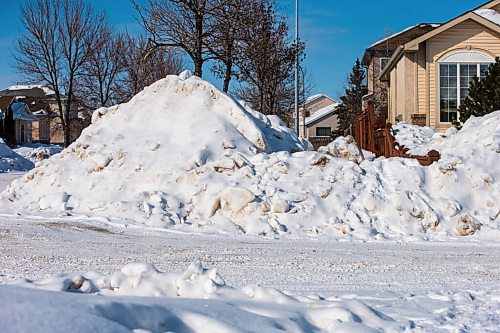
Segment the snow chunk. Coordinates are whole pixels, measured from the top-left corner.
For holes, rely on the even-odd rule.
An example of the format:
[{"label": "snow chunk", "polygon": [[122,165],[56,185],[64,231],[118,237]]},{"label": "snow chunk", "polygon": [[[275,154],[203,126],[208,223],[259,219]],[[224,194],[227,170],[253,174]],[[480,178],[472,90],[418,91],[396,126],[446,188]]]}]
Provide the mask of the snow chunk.
[{"label": "snow chunk", "polygon": [[228,188],[223,191],[221,195],[221,206],[223,210],[231,212],[231,214],[236,215],[241,212],[247,205],[255,199],[255,195],[250,191],[246,189],[233,187],[232,188]]},{"label": "snow chunk", "polygon": [[362,162],[364,158],[362,150],[358,147],[353,137],[349,135],[350,136],[344,137],[339,137],[329,144],[327,146],[321,147],[318,150],[319,152],[330,155],[334,157],[345,158],[354,162],[358,164]]}]

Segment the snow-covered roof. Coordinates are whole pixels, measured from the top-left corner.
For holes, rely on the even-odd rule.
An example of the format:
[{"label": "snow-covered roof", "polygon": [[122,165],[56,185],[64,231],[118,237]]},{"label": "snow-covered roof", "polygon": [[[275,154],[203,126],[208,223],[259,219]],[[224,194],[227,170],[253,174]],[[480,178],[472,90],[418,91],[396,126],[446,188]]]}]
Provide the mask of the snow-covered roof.
[{"label": "snow-covered roof", "polygon": [[474,11],[474,13],[498,25],[500,25],[500,14],[496,11],[492,9],[481,9]]},{"label": "snow-covered roof", "polygon": [[5,90],[15,91],[16,90],[26,90],[37,89],[42,89],[46,96],[47,95],[55,95],[55,92],[51,89],[45,86],[41,85],[14,85],[9,87]]},{"label": "snow-covered roof", "polygon": [[11,108],[13,115],[13,119],[15,120],[19,120],[38,121],[37,117],[30,113],[29,114],[29,109],[27,105],[25,103],[21,102],[15,102],[11,104]]},{"label": "snow-covered roof", "polygon": [[[381,43],[398,36],[412,29],[423,25],[425,23],[421,23],[421,24],[414,25],[407,28],[403,30],[389,36],[377,41],[368,47],[368,49],[369,49]],[[425,25],[429,25],[434,28],[438,27],[442,24],[436,23],[430,23]]]},{"label": "snow-covered roof", "polygon": [[306,99],[306,103],[310,103],[318,99],[323,97],[331,100],[335,102],[336,101],[332,98],[324,94],[316,94],[311,96]]},{"label": "snow-covered roof", "polygon": [[319,110],[309,117],[307,117],[305,122],[306,126],[330,114],[334,113],[339,105],[340,104],[336,103],[331,105],[330,105]]},{"label": "snow-covered roof", "polygon": [[48,115],[51,113],[49,112],[44,109],[41,109],[33,112],[31,113],[34,115]]}]

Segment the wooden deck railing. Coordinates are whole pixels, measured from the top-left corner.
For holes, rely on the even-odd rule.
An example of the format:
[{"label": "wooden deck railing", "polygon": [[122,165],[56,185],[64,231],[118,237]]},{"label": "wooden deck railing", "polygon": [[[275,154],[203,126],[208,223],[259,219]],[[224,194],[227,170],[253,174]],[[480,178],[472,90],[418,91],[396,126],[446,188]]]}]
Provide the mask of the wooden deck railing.
[{"label": "wooden deck railing", "polygon": [[317,150],[319,147],[328,145],[329,143],[333,141],[331,137],[311,137],[313,138],[309,138],[309,140],[313,146],[314,150]]},{"label": "wooden deck railing", "polygon": [[392,134],[391,127],[393,126],[389,123],[385,123],[385,119],[377,118],[372,108],[371,108],[367,111],[366,111],[356,118],[353,128],[353,135],[359,147],[372,152],[378,157],[382,156],[389,157],[397,157],[417,159],[422,166],[427,166],[440,159],[440,153],[432,149],[426,156],[413,155],[408,153],[409,149],[398,143]]}]

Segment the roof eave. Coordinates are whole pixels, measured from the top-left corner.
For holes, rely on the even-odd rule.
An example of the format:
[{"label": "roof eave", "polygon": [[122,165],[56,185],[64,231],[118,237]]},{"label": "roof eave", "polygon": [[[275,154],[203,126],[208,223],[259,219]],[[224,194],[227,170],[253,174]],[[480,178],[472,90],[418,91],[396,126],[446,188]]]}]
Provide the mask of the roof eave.
[{"label": "roof eave", "polygon": [[331,115],[335,114],[338,108],[339,104],[337,104],[330,112],[326,113],[320,117],[316,119],[309,121],[306,120],[305,125],[308,126],[316,123],[322,120],[327,117],[331,116]]},{"label": "roof eave", "polygon": [[469,19],[471,19],[495,32],[500,34],[500,27],[494,23],[471,11],[466,13],[449,21],[427,33],[405,44],[404,45],[405,50],[413,50],[418,47],[419,44],[449,29]]}]

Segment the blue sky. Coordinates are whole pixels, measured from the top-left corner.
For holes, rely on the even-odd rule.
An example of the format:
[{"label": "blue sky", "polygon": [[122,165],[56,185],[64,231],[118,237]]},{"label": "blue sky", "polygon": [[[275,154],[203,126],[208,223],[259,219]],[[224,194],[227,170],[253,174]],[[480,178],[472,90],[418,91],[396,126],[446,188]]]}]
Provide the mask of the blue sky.
[{"label": "blue sky", "polygon": [[[342,94],[344,82],[357,56],[361,58],[365,48],[388,34],[400,31],[411,25],[424,22],[429,23],[444,22],[466,11],[481,5],[486,0],[421,0],[417,1],[395,0],[362,1],[342,0],[299,0],[301,37],[307,42],[305,66],[315,84],[312,93],[323,93],[336,97]],[[11,54],[15,40],[22,28],[19,17],[19,9],[25,0],[6,0],[1,4],[4,14],[0,23],[0,89],[23,80],[15,71]],[[128,0],[87,0],[97,9],[107,11],[109,21],[119,29],[126,29],[132,33],[141,33],[141,28],[135,19],[134,9]],[[294,16],[295,0],[279,0],[287,14]],[[211,76],[207,67],[205,71],[207,79],[219,85]],[[290,23],[295,22],[291,16]]]}]

